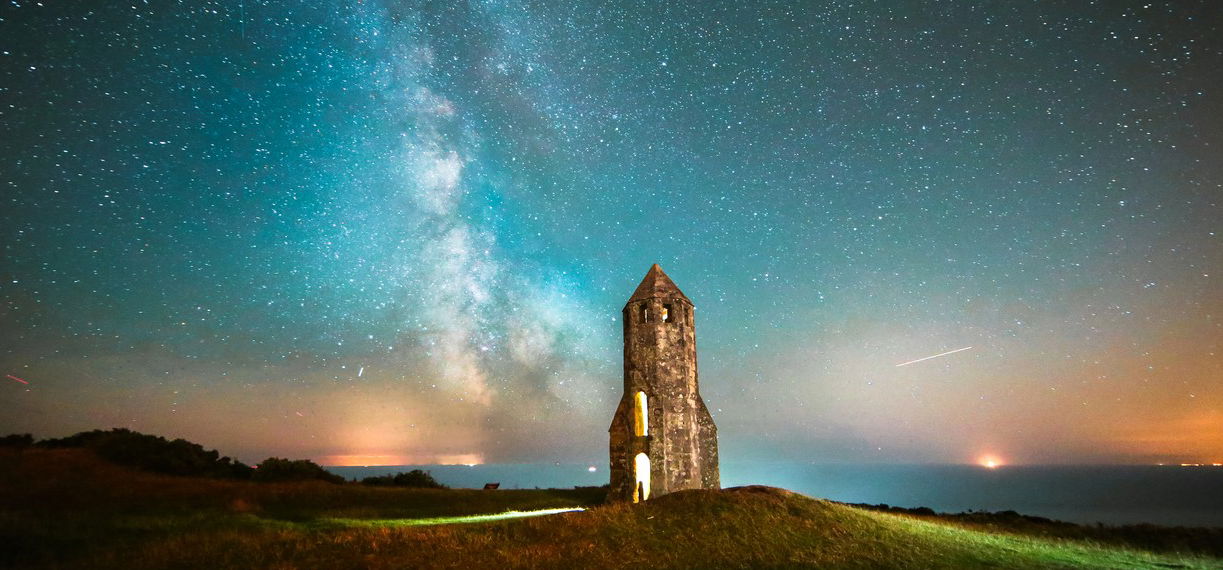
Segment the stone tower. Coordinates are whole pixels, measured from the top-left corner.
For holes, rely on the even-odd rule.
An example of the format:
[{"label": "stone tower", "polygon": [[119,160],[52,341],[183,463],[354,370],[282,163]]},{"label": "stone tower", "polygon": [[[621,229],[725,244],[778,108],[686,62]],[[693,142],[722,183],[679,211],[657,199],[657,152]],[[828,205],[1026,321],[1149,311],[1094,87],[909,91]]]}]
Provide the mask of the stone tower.
[{"label": "stone tower", "polygon": [[624,352],[624,392],[610,426],[610,500],[637,502],[682,489],[720,489],[716,427],[699,393],[694,325],[693,304],[655,263],[623,308]]}]

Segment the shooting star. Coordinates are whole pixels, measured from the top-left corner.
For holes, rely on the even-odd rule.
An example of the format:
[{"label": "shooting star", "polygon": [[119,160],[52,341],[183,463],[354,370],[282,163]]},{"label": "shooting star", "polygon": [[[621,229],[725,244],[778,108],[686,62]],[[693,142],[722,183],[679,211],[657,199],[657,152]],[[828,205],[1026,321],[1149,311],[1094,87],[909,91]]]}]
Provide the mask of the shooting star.
[{"label": "shooting star", "polygon": [[933,355],[909,361],[895,365],[896,367],[900,367],[916,363],[927,360],[952,354],[974,348],[970,346]]},{"label": "shooting star", "polygon": [[25,380],[12,375],[6,375],[6,377],[12,380],[28,385],[30,383],[29,382]]}]

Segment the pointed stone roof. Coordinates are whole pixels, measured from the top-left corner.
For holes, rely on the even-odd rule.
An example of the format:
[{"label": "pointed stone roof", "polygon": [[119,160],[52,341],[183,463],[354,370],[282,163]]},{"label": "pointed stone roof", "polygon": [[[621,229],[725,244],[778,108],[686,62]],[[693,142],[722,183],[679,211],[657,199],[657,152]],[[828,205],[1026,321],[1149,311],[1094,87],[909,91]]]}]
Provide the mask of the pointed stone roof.
[{"label": "pointed stone roof", "polygon": [[651,298],[679,298],[691,304],[691,302],[665,273],[659,265],[655,262],[647,273],[626,304]]}]

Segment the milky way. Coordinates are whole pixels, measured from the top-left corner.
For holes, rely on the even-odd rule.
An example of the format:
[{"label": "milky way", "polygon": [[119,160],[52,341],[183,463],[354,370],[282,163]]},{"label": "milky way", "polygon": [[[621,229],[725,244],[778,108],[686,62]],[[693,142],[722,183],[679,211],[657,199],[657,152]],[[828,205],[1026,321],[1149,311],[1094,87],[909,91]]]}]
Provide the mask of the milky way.
[{"label": "milky way", "polygon": [[[1223,461],[1223,211],[1223,17],[1212,3],[832,3],[365,2],[339,7],[321,3],[221,2],[62,6],[17,0],[0,7],[0,373],[26,381],[0,385],[0,431],[57,437],[85,429],[119,427],[194,440],[251,461],[275,454],[331,462],[606,461],[606,429],[621,389],[619,309],[652,263],[659,262],[696,305],[702,392],[720,428],[724,460],[963,462],[987,453],[1009,463]],[[969,346],[974,350],[898,368],[900,363]]]}]

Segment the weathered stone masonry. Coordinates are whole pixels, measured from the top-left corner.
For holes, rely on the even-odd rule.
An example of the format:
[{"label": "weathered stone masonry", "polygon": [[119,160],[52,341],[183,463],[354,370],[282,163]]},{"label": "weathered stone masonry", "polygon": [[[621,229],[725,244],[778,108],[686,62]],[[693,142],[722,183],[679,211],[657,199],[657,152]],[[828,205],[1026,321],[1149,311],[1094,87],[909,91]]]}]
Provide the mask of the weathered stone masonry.
[{"label": "weathered stone masonry", "polygon": [[615,413],[610,429],[610,500],[637,501],[679,490],[720,487],[718,464],[716,427],[699,393],[693,304],[655,263],[623,308],[624,344],[624,393]]}]

